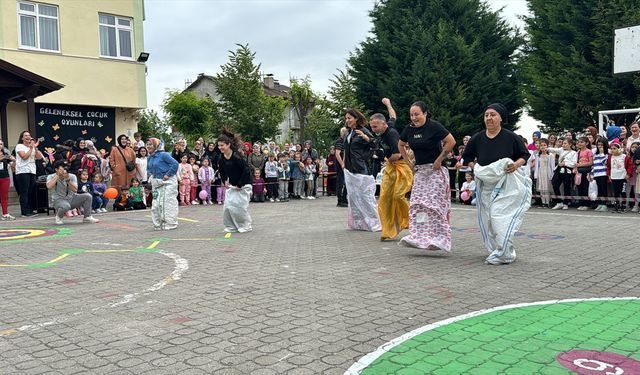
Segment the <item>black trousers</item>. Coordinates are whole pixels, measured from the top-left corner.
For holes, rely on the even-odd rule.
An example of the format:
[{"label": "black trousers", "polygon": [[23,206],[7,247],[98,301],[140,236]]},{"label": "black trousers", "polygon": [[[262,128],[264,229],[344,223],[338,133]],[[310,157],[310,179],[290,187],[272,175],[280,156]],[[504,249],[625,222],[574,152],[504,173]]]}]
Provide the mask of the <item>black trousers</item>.
[{"label": "black trousers", "polygon": [[29,173],[21,173],[15,175],[17,182],[17,187],[20,200],[21,212],[22,215],[27,215],[32,213],[33,208],[31,200],[35,190],[36,182],[36,175]]},{"label": "black trousers", "polygon": [[267,177],[266,180],[267,195],[269,199],[274,199],[278,198],[278,178],[276,177]]},{"label": "black trousers", "polygon": [[347,196],[347,192],[345,184],[344,176],[344,172],[342,168],[337,168],[336,191],[337,199],[338,203],[344,203],[344,204],[348,203]]},{"label": "black trousers", "polygon": [[[554,201],[556,203],[563,203],[567,206],[570,202],[570,198],[566,198],[571,196],[571,191],[572,181],[574,177],[573,173],[562,173],[556,172],[553,177],[552,182],[553,189],[556,196],[564,195],[564,202],[559,198],[555,198]],[[561,194],[560,185],[564,186],[563,187],[563,194]]]}]

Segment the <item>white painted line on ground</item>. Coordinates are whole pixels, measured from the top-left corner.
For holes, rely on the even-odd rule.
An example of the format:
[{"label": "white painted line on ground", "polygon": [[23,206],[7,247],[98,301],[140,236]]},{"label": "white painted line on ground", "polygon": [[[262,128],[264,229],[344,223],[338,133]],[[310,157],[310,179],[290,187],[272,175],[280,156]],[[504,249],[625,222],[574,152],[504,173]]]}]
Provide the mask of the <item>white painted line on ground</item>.
[{"label": "white painted line on ground", "polygon": [[466,319],[498,311],[531,306],[565,303],[596,301],[638,300],[640,297],[608,297],[603,298],[588,298],[584,299],[578,298],[573,299],[553,300],[514,304],[494,307],[473,312],[461,315],[426,325],[409,332],[382,345],[372,352],[364,356],[350,367],[344,374],[347,375],[357,375],[377,359],[393,348],[408,340],[425,332]]},{"label": "white painted line on ground", "polygon": [[[112,308],[124,305],[136,300],[141,295],[148,295],[161,289],[168,284],[181,279],[184,273],[190,268],[187,260],[174,253],[159,251],[159,253],[173,260],[175,265],[171,274],[160,281],[154,284],[150,287],[140,292],[124,295],[119,301],[94,308],[89,312],[93,313],[106,308]],[[71,315],[58,317],[51,319],[51,320],[39,323],[26,325],[17,328],[16,331],[26,332],[27,331],[34,331],[44,327],[63,323],[87,312],[82,310],[72,313]]]}]

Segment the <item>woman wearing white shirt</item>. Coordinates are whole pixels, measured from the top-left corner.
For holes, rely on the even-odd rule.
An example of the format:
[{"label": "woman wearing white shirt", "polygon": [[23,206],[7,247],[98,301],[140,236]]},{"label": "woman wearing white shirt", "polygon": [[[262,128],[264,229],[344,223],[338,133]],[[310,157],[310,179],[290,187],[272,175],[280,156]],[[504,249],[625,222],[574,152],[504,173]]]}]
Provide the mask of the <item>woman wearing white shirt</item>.
[{"label": "woman wearing white shirt", "polygon": [[30,199],[35,189],[36,183],[36,167],[35,160],[43,157],[42,153],[37,149],[39,142],[31,137],[29,131],[24,131],[20,134],[18,143],[15,148],[16,156],[16,179],[15,183],[17,187],[20,198],[21,216],[26,217],[34,216],[33,209],[31,205]]}]

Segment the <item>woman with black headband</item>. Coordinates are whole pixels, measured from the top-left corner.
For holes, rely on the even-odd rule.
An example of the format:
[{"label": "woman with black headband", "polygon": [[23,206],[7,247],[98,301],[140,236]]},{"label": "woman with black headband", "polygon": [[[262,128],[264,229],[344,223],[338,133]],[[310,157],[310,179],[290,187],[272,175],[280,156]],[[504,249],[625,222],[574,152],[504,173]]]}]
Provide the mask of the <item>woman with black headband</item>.
[{"label": "woman with black headband", "polygon": [[531,203],[531,179],[522,171],[530,155],[519,136],[509,130],[502,128],[502,124],[506,123],[508,111],[502,103],[495,103],[488,106],[484,114],[484,121],[486,129],[475,134],[468,143],[463,155],[463,163],[472,166],[476,180],[476,196],[478,220],[485,247],[491,253],[486,260],[487,264],[507,264],[515,261],[516,255],[513,245],[513,237],[522,222],[524,215]]}]

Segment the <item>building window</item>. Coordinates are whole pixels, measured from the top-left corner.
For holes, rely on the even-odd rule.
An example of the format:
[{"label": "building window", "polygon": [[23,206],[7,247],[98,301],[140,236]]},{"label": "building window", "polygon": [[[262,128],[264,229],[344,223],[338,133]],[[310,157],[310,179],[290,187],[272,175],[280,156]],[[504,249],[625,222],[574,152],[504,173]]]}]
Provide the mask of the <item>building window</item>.
[{"label": "building window", "polygon": [[59,52],[58,7],[56,6],[37,3],[23,2],[18,2],[18,10],[20,33],[20,46],[26,48]]},{"label": "building window", "polygon": [[130,18],[126,18],[105,14],[99,14],[100,46],[100,55],[104,57],[109,57],[133,59],[133,36],[132,21]]}]

